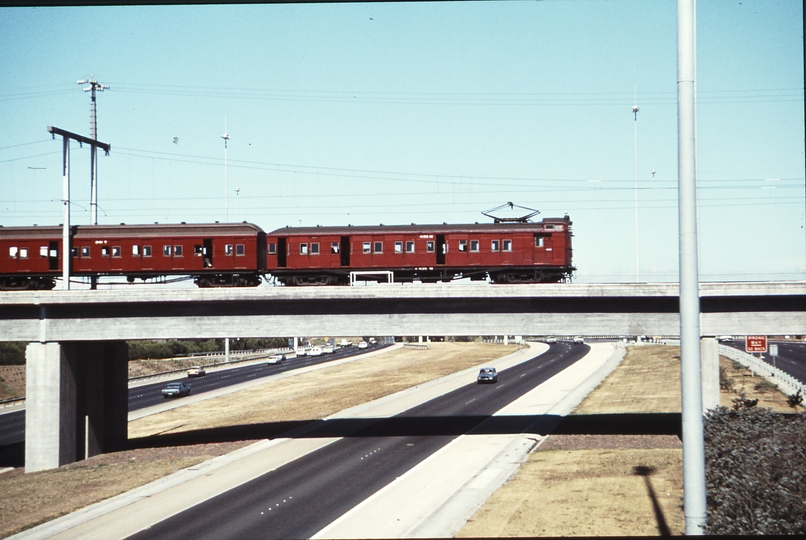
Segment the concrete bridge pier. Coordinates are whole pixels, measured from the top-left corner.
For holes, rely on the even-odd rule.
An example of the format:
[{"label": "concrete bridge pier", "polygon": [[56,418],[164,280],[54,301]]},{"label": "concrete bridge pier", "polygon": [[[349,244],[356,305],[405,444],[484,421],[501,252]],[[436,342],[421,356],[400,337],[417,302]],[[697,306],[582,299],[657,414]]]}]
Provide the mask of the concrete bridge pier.
[{"label": "concrete bridge pier", "polygon": [[125,341],[92,341],[94,342],[30,343],[26,350],[26,412],[25,471],[30,472],[54,468],[99,454],[126,449],[127,439],[128,388],[127,346]]}]

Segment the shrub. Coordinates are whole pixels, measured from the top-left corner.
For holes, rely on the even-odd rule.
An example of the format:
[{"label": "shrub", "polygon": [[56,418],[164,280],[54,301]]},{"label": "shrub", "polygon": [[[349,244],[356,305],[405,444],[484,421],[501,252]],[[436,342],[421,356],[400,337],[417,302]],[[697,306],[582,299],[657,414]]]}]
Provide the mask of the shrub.
[{"label": "shrub", "polygon": [[0,365],[25,365],[25,351],[27,344],[26,342],[0,342]]},{"label": "shrub", "polygon": [[719,381],[720,389],[726,390],[730,392],[734,391],[733,379],[729,376],[727,370],[723,366],[719,366]]},{"label": "shrub", "polygon": [[706,476],[708,512],[705,533],[710,534],[806,534],[806,435],[806,415],[774,413],[767,409],[755,407],[740,407],[736,410],[720,407],[706,415],[705,423]]},{"label": "shrub", "polygon": [[800,388],[796,393],[788,396],[787,398],[787,402],[789,406],[794,408],[803,403],[803,397]]}]

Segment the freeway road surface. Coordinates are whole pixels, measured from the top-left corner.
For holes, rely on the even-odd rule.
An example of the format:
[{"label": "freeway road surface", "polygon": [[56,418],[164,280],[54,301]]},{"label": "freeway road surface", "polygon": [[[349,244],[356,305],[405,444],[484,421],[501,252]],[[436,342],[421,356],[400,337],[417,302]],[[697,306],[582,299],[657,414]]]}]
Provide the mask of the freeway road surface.
[{"label": "freeway road surface", "polygon": [[559,343],[551,346],[548,352],[500,372],[498,384],[488,385],[468,384],[389,418],[374,418],[324,422],[305,433],[304,438],[336,438],[332,442],[289,463],[151,526],[132,537],[137,539],[200,538],[305,538],[311,536],[460,436],[485,424],[485,429],[509,433],[521,433],[534,420],[527,417],[507,417],[490,422],[494,413],[582,358],[589,350],[588,345]]}]

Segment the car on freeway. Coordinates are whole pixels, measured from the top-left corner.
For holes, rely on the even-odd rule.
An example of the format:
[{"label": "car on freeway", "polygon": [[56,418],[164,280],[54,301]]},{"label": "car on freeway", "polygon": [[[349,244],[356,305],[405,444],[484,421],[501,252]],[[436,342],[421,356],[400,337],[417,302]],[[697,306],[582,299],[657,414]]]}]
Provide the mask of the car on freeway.
[{"label": "car on freeway", "polygon": [[308,354],[308,350],[304,348],[300,348],[296,349],[296,356],[299,357],[307,356]]},{"label": "car on freeway", "polygon": [[362,340],[358,344],[358,348],[360,349],[364,349],[368,348],[368,344],[367,342]]},{"label": "car on freeway", "polygon": [[582,337],[578,336],[577,336],[573,338],[573,343],[578,344],[584,343],[584,339]]},{"label": "car on freeway", "polygon": [[324,354],[330,354],[334,353],[334,347],[331,345],[326,345],[322,347],[322,350]]},{"label": "car on freeway", "polygon": [[308,353],[309,356],[321,356],[323,353],[323,349],[320,347],[312,347]]},{"label": "car on freeway", "polygon": [[191,389],[191,385],[183,382],[172,382],[167,384],[165,388],[162,389],[162,394],[164,398],[176,397],[189,396]]},{"label": "car on freeway", "polygon": [[377,345],[377,341],[374,337],[369,339],[369,345],[372,346]]},{"label": "car on freeway", "polygon": [[485,367],[481,368],[477,377],[477,384],[488,383],[497,383],[497,373],[496,368],[492,367]]},{"label": "car on freeway", "polygon": [[194,366],[187,370],[187,376],[190,377],[201,377],[206,375],[206,371],[203,367],[199,366]]},{"label": "car on freeway", "polygon": [[267,365],[272,365],[279,364],[285,361],[286,361],[286,356],[283,354],[270,355],[267,361]]}]

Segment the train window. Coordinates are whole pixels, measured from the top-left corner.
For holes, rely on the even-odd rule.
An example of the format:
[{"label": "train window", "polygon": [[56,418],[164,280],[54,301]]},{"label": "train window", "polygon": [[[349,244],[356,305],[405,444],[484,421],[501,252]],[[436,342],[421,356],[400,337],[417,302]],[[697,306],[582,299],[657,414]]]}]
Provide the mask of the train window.
[{"label": "train window", "polygon": [[503,251],[508,251],[506,252],[512,251],[512,241],[510,240],[503,240]]},{"label": "train window", "polygon": [[76,247],[72,247],[71,250],[71,256],[74,257],[78,257],[78,250]]},{"label": "train window", "polygon": [[340,249],[339,242],[331,242],[331,253],[334,254],[338,254]]},{"label": "train window", "polygon": [[12,246],[13,247],[9,247],[9,257],[14,258],[16,258],[18,254],[18,247]]},{"label": "train window", "polygon": [[543,247],[544,244],[543,243],[544,237],[541,235],[535,235],[535,247]]},{"label": "train window", "polygon": [[544,227],[546,229],[553,229],[555,228],[554,224],[545,224]]},{"label": "train window", "polygon": [[496,252],[500,250],[500,241],[498,240],[492,240],[491,245],[491,250],[494,252]]},{"label": "train window", "polygon": [[164,245],[163,248],[163,255],[167,257],[170,257],[171,255],[171,246],[169,245]]},{"label": "train window", "polygon": [[112,257],[121,257],[121,247],[119,246],[113,246],[112,249]]},{"label": "train window", "polygon": [[48,255],[48,250],[47,246],[41,246],[40,249],[40,257],[46,258]]},{"label": "train window", "polygon": [[143,256],[147,257],[151,257],[152,255],[152,248],[150,245],[147,245],[143,246]]},{"label": "train window", "polygon": [[110,250],[108,246],[102,246],[101,251],[102,258],[103,257],[109,257],[110,253]]},{"label": "train window", "polygon": [[276,254],[277,248],[277,244],[275,243],[268,243],[268,254],[272,255]]},{"label": "train window", "polygon": [[394,249],[395,253],[402,253],[403,251],[403,243],[400,241],[396,241],[395,244]]},{"label": "train window", "polygon": [[458,248],[459,252],[463,252],[467,251],[467,241],[465,240],[461,240],[460,239]]},{"label": "train window", "polygon": [[478,252],[479,250],[479,241],[477,240],[471,240],[470,243],[470,251],[473,252]]},{"label": "train window", "polygon": [[183,256],[183,246],[181,245],[175,245],[174,248],[174,255],[177,256]]},{"label": "train window", "polygon": [[230,256],[233,254],[233,245],[229,244],[225,244],[225,255]]},{"label": "train window", "polygon": [[194,256],[199,256],[199,257],[203,255],[203,246],[201,245],[194,245]]},{"label": "train window", "polygon": [[371,243],[369,242],[364,242],[363,245],[363,252],[364,254],[368,254],[371,253]]},{"label": "train window", "polygon": [[414,253],[415,251],[415,242],[413,241],[406,241],[406,252],[409,253]]},{"label": "train window", "polygon": [[245,245],[243,244],[237,244],[236,247],[236,256],[245,256]]},{"label": "train window", "polygon": [[139,245],[135,244],[133,245],[132,246],[132,255],[135,256],[139,256],[140,254],[140,250]]},{"label": "train window", "polygon": [[300,254],[303,255],[307,255],[308,253],[308,244],[306,243],[301,243],[300,246]]},{"label": "train window", "polygon": [[311,243],[311,254],[318,255],[319,253],[319,243]]},{"label": "train window", "polygon": [[19,249],[19,257],[25,259],[23,258],[28,258],[28,248],[24,248],[24,247]]},{"label": "train window", "polygon": [[373,243],[375,244],[373,249],[374,253],[383,253],[383,242],[377,241]]},{"label": "train window", "polygon": [[434,241],[427,241],[426,246],[427,252],[434,252],[435,250],[435,246]]},{"label": "train window", "polygon": [[89,258],[90,256],[90,247],[88,246],[85,246],[81,247],[81,257],[84,258]]}]

